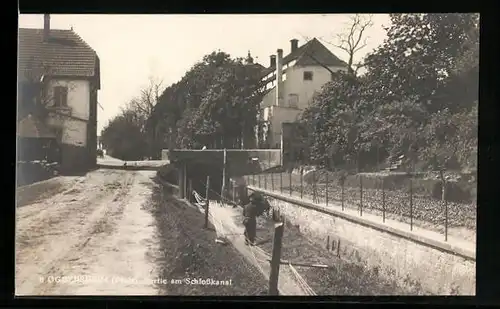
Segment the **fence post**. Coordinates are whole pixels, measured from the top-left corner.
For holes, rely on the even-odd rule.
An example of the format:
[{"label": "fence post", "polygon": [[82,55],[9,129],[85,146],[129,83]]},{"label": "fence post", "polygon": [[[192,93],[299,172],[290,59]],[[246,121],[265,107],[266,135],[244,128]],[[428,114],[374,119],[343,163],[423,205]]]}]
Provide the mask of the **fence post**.
[{"label": "fence post", "polygon": [[282,240],[284,228],[284,222],[279,223],[275,224],[275,228],[274,234],[272,254],[271,263],[271,267],[269,281],[269,295],[279,296],[278,284],[280,263],[281,261],[281,256]]},{"label": "fence post", "polygon": [[303,169],[301,166],[300,175],[300,196],[302,200],[303,197]]},{"label": "fence post", "polygon": [[227,190],[226,186],[227,182],[227,151],[224,147],[223,158],[223,167],[222,178],[221,197],[226,197],[230,194],[225,190]]},{"label": "fence post", "polygon": [[192,202],[193,189],[192,184],[192,180],[191,177],[188,181],[188,202]]},{"label": "fence post", "polygon": [[233,185],[232,188],[232,196],[233,202],[236,202],[236,186]]},{"label": "fence post", "polygon": [[316,189],[316,175],[315,171],[312,171],[313,183],[313,203],[316,203],[316,198],[317,194]]},{"label": "fence post", "polygon": [[364,215],[363,214],[363,180],[362,182],[363,178],[360,174],[360,216]]},{"label": "fence post", "polygon": [[449,240],[448,239],[448,205],[446,197],[447,186],[446,185],[446,181],[443,181],[442,187],[443,185],[442,192],[442,199],[444,204],[445,218],[445,241]]},{"label": "fence post", "polygon": [[413,192],[412,183],[412,179],[410,178],[409,188],[410,200],[410,230],[413,230]]},{"label": "fence post", "polygon": [[261,175],[259,172],[258,179],[258,187],[261,188]]},{"label": "fence post", "polygon": [[292,171],[290,171],[289,176],[289,195],[292,196]]},{"label": "fence post", "polygon": [[385,202],[385,178],[382,178],[382,203],[383,219],[384,224],[385,222],[386,207]]},{"label": "fence post", "polygon": [[328,194],[329,184],[329,180],[328,169],[326,172],[326,176],[325,193],[325,198],[326,206],[328,206]]},{"label": "fence post", "polygon": [[343,178],[341,181],[341,201],[342,211],[344,211],[344,184],[345,180]]},{"label": "fence post", "polygon": [[188,183],[187,179],[188,175],[188,169],[187,164],[184,164],[183,173],[184,173],[183,182],[183,195],[184,200],[186,198],[186,194],[188,189],[187,187]]},{"label": "fence post", "polygon": [[179,193],[179,197],[180,199],[184,199],[185,197],[185,183],[184,178],[186,177],[185,174],[185,165],[184,163],[180,163],[182,164],[180,168],[178,170],[178,179]]},{"label": "fence post", "polygon": [[273,192],[275,188],[274,187],[274,173],[269,174],[271,175],[271,188]]},{"label": "fence post", "polygon": [[282,171],[280,171],[280,192],[283,193],[283,182]]},{"label": "fence post", "polygon": [[267,175],[269,174],[265,173],[264,176],[264,189],[267,190]]},{"label": "fence post", "polygon": [[205,197],[206,199],[205,216],[205,220],[204,227],[207,228],[208,228],[209,214],[209,196],[210,180],[210,176],[207,176],[206,185],[206,193]]}]

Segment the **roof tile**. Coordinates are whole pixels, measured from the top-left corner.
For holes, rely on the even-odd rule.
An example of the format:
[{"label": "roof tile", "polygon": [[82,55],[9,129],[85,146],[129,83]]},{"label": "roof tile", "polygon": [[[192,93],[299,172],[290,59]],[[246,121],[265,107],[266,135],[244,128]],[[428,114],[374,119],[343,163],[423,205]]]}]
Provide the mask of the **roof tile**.
[{"label": "roof tile", "polygon": [[[296,59],[296,65],[304,66],[311,65],[319,65],[316,60],[322,64],[328,66],[346,66],[347,64],[336,56],[318,40],[314,38],[305,44],[299,47],[293,52],[283,57],[283,65],[284,65]],[[274,66],[267,68],[263,70],[263,76],[267,75],[275,70]]]},{"label": "roof tile", "polygon": [[50,37],[48,41],[44,41],[43,29],[33,29],[19,28],[19,35],[18,58],[18,74],[33,74],[36,78],[44,74],[50,75],[67,76],[98,77],[97,66],[98,59],[95,51],[77,34],[71,30],[62,30],[50,29]]}]

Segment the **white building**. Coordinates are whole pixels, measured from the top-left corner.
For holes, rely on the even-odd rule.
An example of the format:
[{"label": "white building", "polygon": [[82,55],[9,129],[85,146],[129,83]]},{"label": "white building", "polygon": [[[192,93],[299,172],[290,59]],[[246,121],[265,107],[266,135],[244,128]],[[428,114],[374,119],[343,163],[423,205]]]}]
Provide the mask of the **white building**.
[{"label": "white building", "polygon": [[[18,80],[18,109],[20,115],[18,125],[18,137],[27,143],[37,143],[37,138],[52,139],[58,147],[59,160],[63,171],[86,170],[96,164],[97,131],[97,94],[100,87],[100,74],[99,59],[95,51],[72,30],[58,30],[50,28],[50,17],[47,13],[44,17],[44,29],[19,29]],[[40,106],[46,111],[46,115],[40,114]],[[36,130],[25,130],[37,126]],[[44,132],[42,137],[36,132]],[[22,152],[24,148],[20,147],[18,151]]]},{"label": "white building", "polygon": [[332,80],[332,72],[347,71],[347,64],[336,56],[320,42],[315,38],[299,47],[297,38],[291,40],[290,53],[284,56],[282,49],[278,49],[276,55],[271,55],[269,68],[265,69],[263,80],[266,86],[266,93],[261,104],[261,118],[269,124],[263,135],[257,137],[261,142],[264,138],[268,147],[279,148],[281,144],[281,124],[288,122],[295,122],[303,111],[311,104],[314,94],[320,91],[324,84]]}]

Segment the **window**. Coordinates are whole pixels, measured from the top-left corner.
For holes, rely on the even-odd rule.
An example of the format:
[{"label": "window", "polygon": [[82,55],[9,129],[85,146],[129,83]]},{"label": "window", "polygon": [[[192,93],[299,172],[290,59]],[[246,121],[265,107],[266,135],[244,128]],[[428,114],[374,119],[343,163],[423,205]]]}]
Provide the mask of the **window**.
[{"label": "window", "polygon": [[303,80],[307,80],[312,81],[313,79],[313,72],[311,71],[304,71],[303,76]]},{"label": "window", "polygon": [[61,86],[58,86],[54,87],[54,106],[57,107],[62,107],[67,106],[67,101],[68,91],[67,87]]}]

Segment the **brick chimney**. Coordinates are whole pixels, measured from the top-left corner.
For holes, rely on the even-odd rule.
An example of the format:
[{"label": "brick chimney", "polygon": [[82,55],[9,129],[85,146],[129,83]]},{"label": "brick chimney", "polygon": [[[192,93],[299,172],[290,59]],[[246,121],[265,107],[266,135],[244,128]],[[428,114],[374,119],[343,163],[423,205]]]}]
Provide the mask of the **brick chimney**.
[{"label": "brick chimney", "polygon": [[296,39],[292,39],[291,41],[290,39],[291,45],[291,52],[293,52],[297,50],[298,48],[298,40]]},{"label": "brick chimney", "polygon": [[47,41],[49,39],[50,35],[50,14],[44,14],[44,30],[43,28],[44,41]]},{"label": "brick chimney", "polygon": [[271,55],[270,58],[270,67],[275,67],[276,65],[276,55]]},{"label": "brick chimney", "polygon": [[275,104],[278,106],[282,106],[283,104],[282,99],[283,101],[282,92],[282,87],[283,89],[282,81],[282,77],[283,57],[283,50],[278,48],[277,52],[276,71],[276,100]]}]

